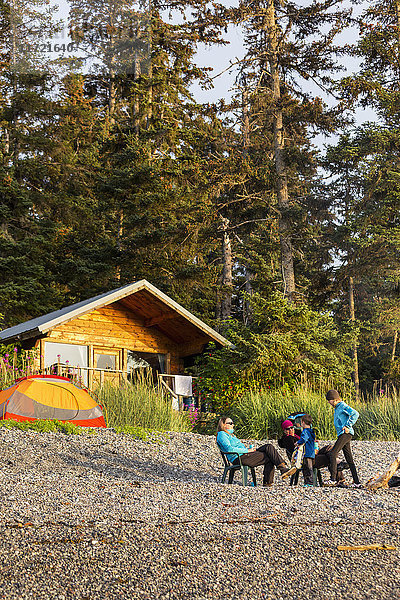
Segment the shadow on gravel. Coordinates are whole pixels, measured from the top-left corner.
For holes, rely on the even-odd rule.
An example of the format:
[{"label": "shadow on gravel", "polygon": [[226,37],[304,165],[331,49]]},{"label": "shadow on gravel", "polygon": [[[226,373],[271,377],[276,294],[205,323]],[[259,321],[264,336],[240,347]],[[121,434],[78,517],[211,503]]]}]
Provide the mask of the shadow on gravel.
[{"label": "shadow on gravel", "polygon": [[117,455],[115,456],[94,455],[93,457],[83,456],[76,457],[65,454],[59,454],[58,457],[64,464],[79,467],[86,470],[90,470],[119,479],[160,482],[169,481],[214,483],[220,481],[219,475],[214,476],[194,469],[180,467],[149,459],[141,459],[137,457],[128,460]]}]

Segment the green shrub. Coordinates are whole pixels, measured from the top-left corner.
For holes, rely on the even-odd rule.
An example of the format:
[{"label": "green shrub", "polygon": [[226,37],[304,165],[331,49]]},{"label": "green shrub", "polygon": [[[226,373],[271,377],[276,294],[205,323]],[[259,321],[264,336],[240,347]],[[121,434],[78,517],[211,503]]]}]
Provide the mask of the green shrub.
[{"label": "green shrub", "polygon": [[214,345],[210,344],[209,351],[199,358],[196,366],[197,384],[202,397],[217,412],[225,412],[231,409],[243,396],[260,387],[280,388],[283,383],[294,389],[298,381],[305,379],[314,380],[333,378],[337,385],[348,380],[351,370],[351,361],[347,355],[354,333],[349,325],[345,323],[343,331],[339,331],[332,317],[327,314],[321,314],[302,303],[297,305],[289,302],[280,292],[275,292],[266,299],[255,293],[248,299],[251,305],[252,315],[251,325],[247,326],[233,319],[225,323],[222,333],[234,344],[233,348],[216,349]]},{"label": "green shrub", "polygon": [[217,413],[222,414],[230,411],[242,395],[256,386],[255,380],[251,378],[250,380],[243,379],[239,376],[230,375],[225,373],[220,373],[212,377],[204,377],[200,376],[195,382],[194,387],[195,392],[199,394],[202,399],[202,404]]}]

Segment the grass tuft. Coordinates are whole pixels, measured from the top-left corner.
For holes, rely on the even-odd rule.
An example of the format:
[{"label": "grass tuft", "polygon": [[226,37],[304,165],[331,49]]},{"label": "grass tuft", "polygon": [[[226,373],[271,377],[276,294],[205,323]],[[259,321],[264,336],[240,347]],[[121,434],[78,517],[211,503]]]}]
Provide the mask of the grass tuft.
[{"label": "grass tuft", "polygon": [[57,420],[38,420],[30,422],[31,421],[19,421],[8,419],[0,421],[0,427],[7,429],[18,429],[24,431],[49,432],[60,432],[66,434],[82,435],[84,433],[88,433],[92,434],[96,433],[96,428],[84,428],[68,422],[65,423]]},{"label": "grass tuft", "polygon": [[125,426],[121,426],[114,428],[116,433],[126,434],[143,441],[148,441],[156,443],[162,443],[160,432],[145,428],[137,426],[131,426],[127,425]]}]

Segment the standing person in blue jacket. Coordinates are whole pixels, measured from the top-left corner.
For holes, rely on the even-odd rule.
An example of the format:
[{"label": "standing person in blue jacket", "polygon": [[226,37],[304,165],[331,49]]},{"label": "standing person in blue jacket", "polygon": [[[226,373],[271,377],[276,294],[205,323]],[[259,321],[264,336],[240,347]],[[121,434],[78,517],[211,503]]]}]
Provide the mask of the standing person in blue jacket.
[{"label": "standing person in blue jacket", "polygon": [[353,483],[352,487],[362,487],[358,477],[357,471],[354,462],[351,447],[351,443],[354,433],[353,426],[359,417],[359,413],[354,409],[343,402],[337,390],[334,389],[327,391],[326,398],[329,403],[334,409],[334,424],[338,437],[333,447],[328,453],[330,464],[329,468],[331,476],[326,485],[332,486],[336,486],[337,470],[337,456],[342,449],[347,462],[353,478]]},{"label": "standing person in blue jacket", "polygon": [[233,435],[234,429],[234,425],[231,418],[224,416],[218,422],[216,439],[218,447],[224,452],[228,453],[226,458],[234,465],[239,464],[239,459],[236,455],[231,453],[236,453],[240,455],[242,464],[246,466],[253,467],[264,465],[263,482],[263,487],[269,487],[273,484],[275,467],[283,474],[289,470],[285,462],[272,444],[265,444],[256,449],[254,448],[247,448],[237,437]]},{"label": "standing person in blue jacket", "polygon": [[304,485],[308,487],[313,485],[313,469],[315,457],[315,433],[312,427],[312,417],[308,414],[304,414],[301,418],[301,423],[302,431],[300,438],[297,442],[297,446],[305,445],[304,446],[303,467],[302,468],[304,481]]}]

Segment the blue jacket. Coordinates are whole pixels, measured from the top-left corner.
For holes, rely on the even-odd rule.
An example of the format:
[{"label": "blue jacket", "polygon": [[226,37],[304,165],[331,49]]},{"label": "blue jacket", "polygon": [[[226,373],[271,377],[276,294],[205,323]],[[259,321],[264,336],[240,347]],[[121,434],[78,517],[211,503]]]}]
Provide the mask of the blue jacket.
[{"label": "blue jacket", "polygon": [[353,426],[359,417],[359,413],[354,409],[349,406],[342,401],[336,405],[334,412],[334,425],[338,436],[344,433],[343,428],[346,427],[348,428],[350,434],[354,435],[354,431]]},{"label": "blue jacket", "polygon": [[304,453],[304,458],[315,458],[315,431],[311,428],[304,428],[298,441],[299,446],[305,444]]},{"label": "blue jacket", "polygon": [[[224,452],[236,452],[240,455],[242,455],[249,452],[244,444],[237,438],[232,434],[228,434],[224,431],[220,431],[217,435],[217,443],[220,449]],[[228,454],[227,457],[230,462],[232,462],[238,457],[233,454]]]}]

